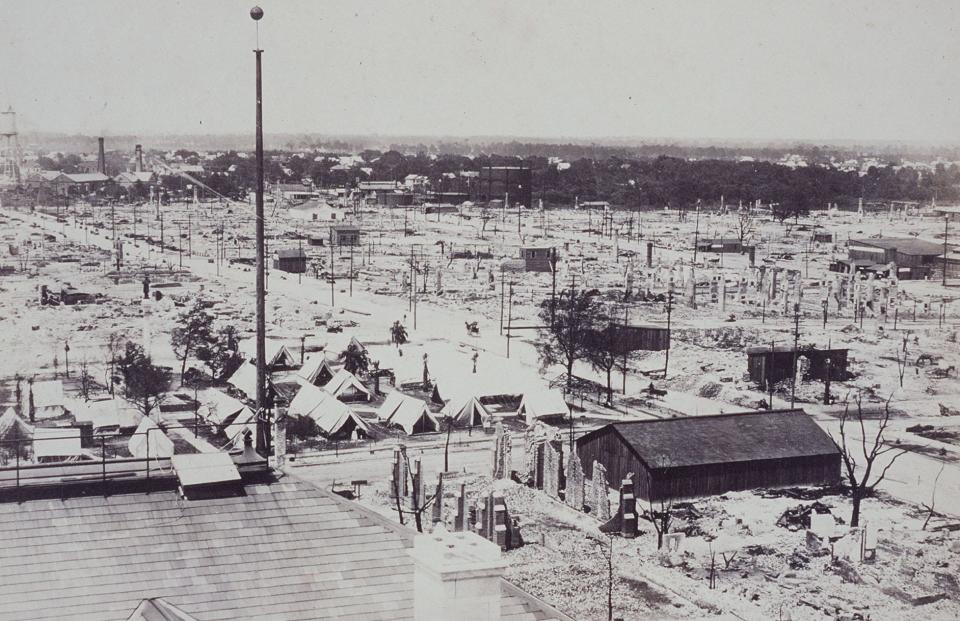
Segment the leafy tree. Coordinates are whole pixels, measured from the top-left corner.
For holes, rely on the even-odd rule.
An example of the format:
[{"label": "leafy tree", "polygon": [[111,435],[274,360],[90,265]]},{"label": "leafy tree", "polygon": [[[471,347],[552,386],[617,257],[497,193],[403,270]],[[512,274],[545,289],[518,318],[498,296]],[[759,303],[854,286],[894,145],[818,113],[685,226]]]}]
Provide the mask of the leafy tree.
[{"label": "leafy tree", "polygon": [[117,362],[124,384],[124,393],[145,417],[149,417],[152,411],[160,405],[171,385],[171,371],[167,368],[153,364],[151,356],[147,355],[141,346],[131,341],[127,341],[124,347],[124,352]]},{"label": "leafy tree", "polygon": [[541,336],[536,345],[542,368],[555,364],[563,364],[566,370],[566,383],[569,391],[573,375],[573,366],[576,361],[585,357],[590,348],[591,341],[595,332],[600,309],[600,303],[595,291],[587,291],[563,290],[556,303],[556,311],[551,324],[551,304],[549,300],[544,303],[540,315],[540,320],[546,327],[540,330]]},{"label": "leafy tree", "polygon": [[223,379],[230,376],[244,361],[239,351],[238,342],[236,335],[236,328],[230,324],[221,328],[212,341],[199,347],[195,356],[208,367],[214,379]]},{"label": "leafy tree", "polygon": [[212,331],[213,317],[206,312],[201,300],[198,299],[191,308],[180,315],[176,326],[171,333],[171,344],[176,357],[181,363],[180,377],[182,385],[186,366],[187,360],[201,351],[211,347],[215,341]]},{"label": "leafy tree", "polygon": [[366,374],[370,365],[370,361],[368,353],[364,348],[359,346],[355,343],[350,343],[345,351],[340,353],[339,359],[344,362],[344,368],[349,372],[355,374]]}]

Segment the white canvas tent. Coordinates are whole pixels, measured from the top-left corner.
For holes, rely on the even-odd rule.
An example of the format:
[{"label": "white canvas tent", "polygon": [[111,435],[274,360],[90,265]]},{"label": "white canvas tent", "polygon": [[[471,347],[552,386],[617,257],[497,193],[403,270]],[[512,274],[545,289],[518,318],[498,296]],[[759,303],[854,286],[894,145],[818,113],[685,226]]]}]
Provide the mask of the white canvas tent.
[{"label": "white canvas tent", "polygon": [[55,418],[66,413],[65,400],[62,381],[58,380],[33,382],[32,387],[27,384],[23,385],[21,410],[28,419],[30,403],[29,396],[32,389],[35,419]]},{"label": "white canvas tent", "polygon": [[248,429],[253,433],[257,432],[254,412],[242,402],[218,390],[210,389],[204,391],[198,395],[199,406],[198,415],[208,422],[216,426],[219,431],[225,434],[233,446],[237,446],[238,438],[241,445],[244,431]]},{"label": "white canvas tent", "polygon": [[133,457],[140,458],[168,458],[174,454],[174,447],[173,443],[163,430],[158,427],[150,418],[144,416],[128,443],[128,449]]},{"label": "white canvas tent", "polygon": [[479,401],[476,397],[471,395],[464,397],[459,397],[451,398],[444,407],[442,411],[442,415],[453,419],[455,425],[468,426],[481,426],[486,427],[489,425],[490,415],[488,411]]},{"label": "white canvas tent", "polygon": [[257,373],[255,364],[244,363],[228,378],[227,383],[243,393],[247,398],[252,399],[256,398]]},{"label": "white canvas tent", "polygon": [[314,386],[323,387],[332,379],[336,372],[331,366],[325,355],[322,352],[313,354],[307,358],[302,366],[297,372],[297,376],[304,381]]},{"label": "white canvas tent", "polygon": [[555,419],[563,419],[570,415],[569,407],[565,402],[563,394],[560,390],[553,389],[535,392],[525,393],[516,414],[521,418],[525,419],[528,424],[533,424],[536,420]]},{"label": "white canvas tent", "polygon": [[74,427],[62,427],[46,428],[36,427],[33,433],[33,452],[35,460],[50,459],[62,459],[75,458],[86,454],[81,445],[81,429]]},{"label": "white canvas tent", "polygon": [[336,397],[345,401],[352,400],[364,400],[369,401],[372,397],[371,393],[361,381],[356,376],[345,369],[340,369],[324,387],[324,390]]},{"label": "white canvas tent", "polygon": [[337,436],[348,435],[354,438],[369,435],[369,427],[365,421],[346,405],[324,390],[311,385],[304,385],[290,403],[287,414],[294,416],[311,418],[326,436]]},{"label": "white canvas tent", "polygon": [[390,394],[377,412],[377,418],[388,424],[399,426],[408,434],[432,432],[439,430],[439,422],[429,410],[426,403],[419,399],[402,394],[398,390]]},{"label": "white canvas tent", "polygon": [[[13,407],[8,407],[4,413],[0,417],[0,440],[13,440],[29,438],[33,435],[33,427],[26,422],[17,414]],[[6,446],[2,448],[14,448],[11,446]]]},{"label": "white canvas tent", "polygon": [[[268,369],[273,370],[280,368],[292,368],[298,365],[298,356],[295,356],[282,342],[272,339],[265,340],[265,358]],[[256,344],[255,339],[250,339],[243,341],[240,345],[240,351],[243,353],[245,360],[252,361],[255,369],[256,351]]]}]

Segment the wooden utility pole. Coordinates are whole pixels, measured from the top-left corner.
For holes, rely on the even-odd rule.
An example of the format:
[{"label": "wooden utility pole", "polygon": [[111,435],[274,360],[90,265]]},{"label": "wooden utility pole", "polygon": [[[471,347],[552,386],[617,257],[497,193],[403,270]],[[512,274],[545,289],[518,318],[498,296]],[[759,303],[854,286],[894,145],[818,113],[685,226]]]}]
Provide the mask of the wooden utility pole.
[{"label": "wooden utility pole", "polygon": [[693,258],[693,262],[696,263],[697,257],[698,248],[699,232],[699,226],[700,204],[699,199],[696,206],[696,213],[695,236],[694,251]]},{"label": "wooden utility pole", "polygon": [[511,327],[512,329],[512,311],[513,283],[511,281],[509,288],[507,322],[507,331],[506,358],[510,359],[510,341],[512,337]]},{"label": "wooden utility pole", "polygon": [[668,336],[667,334],[668,341],[665,356],[664,379],[666,381],[668,369],[671,340],[671,321],[672,311],[673,291],[671,287],[668,291],[667,302],[667,328]]},{"label": "wooden utility pole", "polygon": [[948,261],[947,257],[948,249],[948,234],[949,214],[944,219],[945,226],[943,250],[943,265],[942,286],[946,287],[947,283],[947,265]]},{"label": "wooden utility pole", "polygon": [[[265,341],[265,266],[264,195],[264,159],[262,109],[262,70],[261,59],[263,50],[259,49],[259,40],[254,51],[256,63],[256,166],[257,170],[256,183],[256,316],[256,431],[256,450],[265,459],[271,452],[271,437],[269,419],[266,410],[268,406],[266,388],[267,383]],[[256,6],[251,12],[251,16],[256,22],[263,17],[263,11]]]},{"label": "wooden utility pole", "polygon": [[794,304],[795,321],[794,342],[792,361],[791,397],[791,409],[794,408],[795,402],[796,377],[797,371],[799,337],[799,311],[800,307],[799,302]]},{"label": "wooden utility pole", "polygon": [[330,261],[329,278],[330,282],[331,304],[332,308],[335,304],[335,289],[334,266],[333,237],[332,233],[331,231],[330,240]]}]

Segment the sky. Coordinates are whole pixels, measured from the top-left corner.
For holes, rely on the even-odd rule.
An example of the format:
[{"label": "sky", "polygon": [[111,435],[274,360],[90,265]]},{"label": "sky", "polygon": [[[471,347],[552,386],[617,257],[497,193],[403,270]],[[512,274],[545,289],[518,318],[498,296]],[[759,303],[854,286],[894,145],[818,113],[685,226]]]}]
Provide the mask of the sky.
[{"label": "sky", "polygon": [[[843,2],[698,1],[685,2],[524,0],[363,0],[261,0],[265,16],[259,24],[264,70],[264,125],[268,133],[294,133],[520,137],[757,140],[960,142],[960,3],[955,0]],[[245,133],[253,131],[255,25],[248,15],[254,0],[41,2],[36,0],[0,0],[0,107],[14,106],[22,131],[136,135]]]}]

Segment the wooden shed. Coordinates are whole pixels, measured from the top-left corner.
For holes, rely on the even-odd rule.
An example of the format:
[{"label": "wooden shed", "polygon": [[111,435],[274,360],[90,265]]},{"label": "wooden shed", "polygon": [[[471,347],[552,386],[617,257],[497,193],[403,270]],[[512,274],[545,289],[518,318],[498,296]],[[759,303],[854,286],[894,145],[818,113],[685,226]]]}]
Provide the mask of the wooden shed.
[{"label": "wooden shed", "polygon": [[[774,383],[790,378],[793,372],[794,350],[793,346],[761,346],[747,348],[748,372],[750,379],[762,388],[766,388],[768,379]],[[842,381],[849,378],[848,367],[848,349],[817,349],[808,347],[798,349],[797,354],[798,366],[802,357],[809,361],[809,366],[804,379],[826,380],[828,376],[832,381]]]},{"label": "wooden shed", "polygon": [[585,435],[577,441],[577,452],[587,475],[592,478],[594,460],[605,465],[610,485],[617,485],[629,472],[634,474],[635,492],[638,498],[659,500],[702,497],[743,490],[809,485],[837,484],[841,476],[841,455],[832,439],[803,410],[795,409],[612,423]]},{"label": "wooden shed", "polygon": [[617,355],[636,351],[662,351],[670,348],[670,330],[665,326],[649,324],[615,324],[610,327],[614,332]]}]

